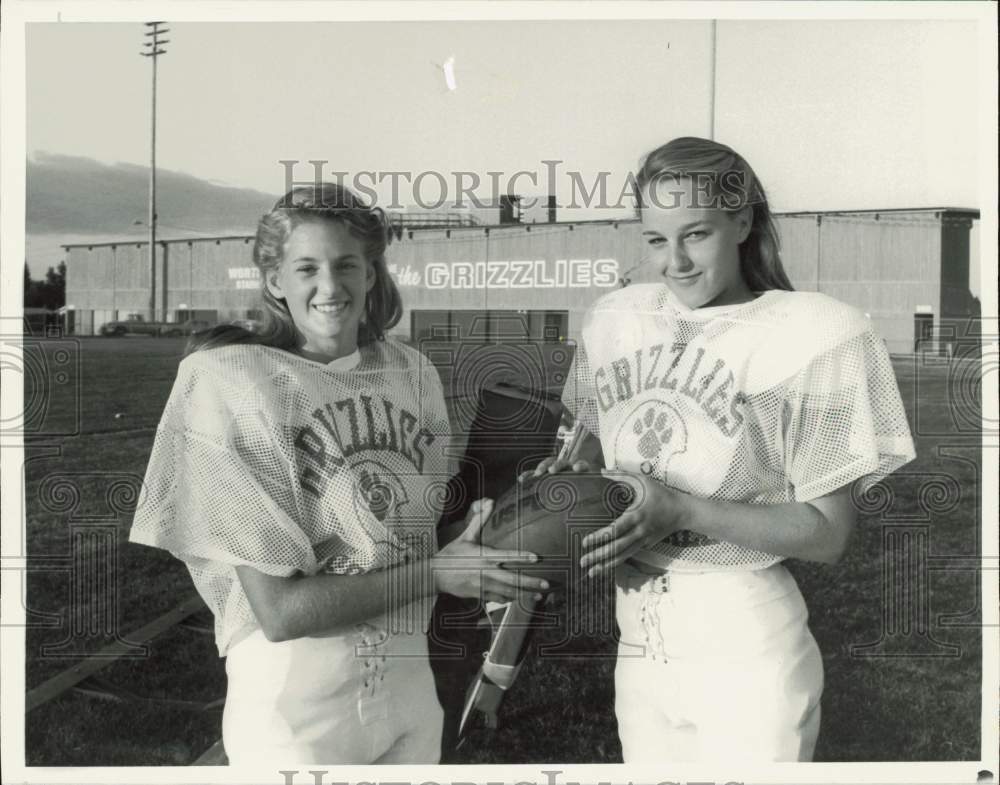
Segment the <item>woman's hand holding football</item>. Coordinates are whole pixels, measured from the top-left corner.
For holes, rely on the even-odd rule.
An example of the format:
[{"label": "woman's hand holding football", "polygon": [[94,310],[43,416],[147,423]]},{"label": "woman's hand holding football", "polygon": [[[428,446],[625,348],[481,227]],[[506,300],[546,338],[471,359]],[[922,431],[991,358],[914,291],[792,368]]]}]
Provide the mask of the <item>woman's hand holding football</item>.
[{"label": "woman's hand holding football", "polygon": [[579,562],[587,577],[594,577],[620,564],[643,548],[656,544],[674,532],[687,527],[684,522],[687,511],[687,495],[666,486],[649,476],[614,470],[603,470],[603,476],[629,485],[636,496],[628,509],[612,524],[586,536],[581,543],[585,551]]}]

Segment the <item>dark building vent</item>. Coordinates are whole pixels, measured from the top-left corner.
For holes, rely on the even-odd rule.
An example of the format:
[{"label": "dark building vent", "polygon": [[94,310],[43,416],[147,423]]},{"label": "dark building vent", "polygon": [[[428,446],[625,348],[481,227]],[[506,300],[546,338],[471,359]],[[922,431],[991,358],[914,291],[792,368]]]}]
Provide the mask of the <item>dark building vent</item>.
[{"label": "dark building vent", "polygon": [[504,225],[520,223],[520,203],[521,197],[516,195],[507,194],[500,196],[500,211],[499,224]]}]

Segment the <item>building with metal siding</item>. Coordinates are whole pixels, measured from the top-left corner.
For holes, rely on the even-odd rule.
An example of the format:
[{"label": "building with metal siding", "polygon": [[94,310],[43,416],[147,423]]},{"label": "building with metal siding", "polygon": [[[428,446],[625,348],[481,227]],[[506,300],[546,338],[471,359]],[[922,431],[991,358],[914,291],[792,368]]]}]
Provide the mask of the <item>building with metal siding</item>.
[{"label": "building with metal siding", "polygon": [[[816,215],[816,289],[849,303],[870,314],[893,351],[912,351],[916,337],[915,313],[933,314],[933,325],[927,325],[928,338],[955,328],[953,323],[978,315],[977,303],[971,295],[969,277],[969,238],[973,222],[980,214],[973,210],[943,209],[935,210],[883,211]],[[793,282],[806,288],[805,283],[793,277]]]},{"label": "building with metal siding", "polygon": [[[398,228],[387,258],[405,299],[406,313],[395,333],[414,337],[435,325],[463,333],[477,314],[521,314],[532,336],[540,338],[576,337],[585,308],[639,263],[645,254],[636,220],[598,222],[514,224],[483,227]],[[950,331],[949,323],[978,314],[969,287],[969,234],[978,210],[942,208],[932,209],[783,214],[776,216],[786,269],[796,289],[825,292],[870,314],[893,352],[913,352],[916,330],[929,330],[928,339]],[[255,316],[259,278],[251,260],[252,238],[243,236],[158,242],[155,320],[176,321],[192,318],[225,321]],[[150,319],[148,245],[133,242],[67,246],[67,329],[77,334],[95,334],[103,322],[138,312]]]},{"label": "building with metal siding", "polygon": [[789,277],[794,283],[797,289],[811,291],[817,290],[818,274],[818,245],[817,216],[813,214],[806,215],[792,215],[779,217],[777,221],[781,240],[781,252],[784,266]]}]

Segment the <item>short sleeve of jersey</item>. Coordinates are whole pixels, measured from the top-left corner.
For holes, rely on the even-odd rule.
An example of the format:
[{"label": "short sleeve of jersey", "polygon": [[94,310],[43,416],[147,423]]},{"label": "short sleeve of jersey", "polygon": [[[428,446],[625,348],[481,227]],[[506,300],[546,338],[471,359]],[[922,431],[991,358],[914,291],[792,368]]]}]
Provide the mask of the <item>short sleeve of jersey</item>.
[{"label": "short sleeve of jersey", "polygon": [[458,472],[458,456],[452,454],[451,448],[452,429],[440,377],[436,368],[424,355],[419,355],[421,387],[419,396],[423,410],[421,419],[427,423],[428,429],[446,444],[442,445],[441,450],[446,459],[446,472],[449,477]]},{"label": "short sleeve of jersey", "polygon": [[600,429],[594,377],[582,342],[577,345],[562,391],[562,403],[573,417],[584,425],[589,432],[599,437]]},{"label": "short sleeve of jersey", "polygon": [[783,419],[785,470],[796,501],[809,501],[856,481],[860,481],[862,492],[915,457],[914,448],[896,380],[885,344],[869,326],[819,354],[789,382]]},{"label": "short sleeve of jersey", "polygon": [[166,549],[196,569],[212,573],[243,565],[277,576],[316,572],[316,559],[309,538],[296,521],[298,517],[290,464],[279,447],[281,425],[264,409],[242,404],[254,390],[235,385],[226,386],[207,365],[191,359],[182,363],[157,432],[131,534],[131,541]]}]

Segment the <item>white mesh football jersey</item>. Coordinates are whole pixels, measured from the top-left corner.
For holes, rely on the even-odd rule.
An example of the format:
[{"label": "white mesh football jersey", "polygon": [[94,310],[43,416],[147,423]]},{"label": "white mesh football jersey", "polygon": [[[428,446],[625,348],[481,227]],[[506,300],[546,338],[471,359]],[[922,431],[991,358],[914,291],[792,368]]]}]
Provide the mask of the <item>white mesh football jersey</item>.
[{"label": "white mesh football jersey", "polygon": [[183,360],[159,426],[131,534],[131,541],[166,549],[187,563],[197,589],[215,615],[217,643],[222,656],[236,637],[258,626],[234,567],[247,564],[268,575],[368,572],[413,557],[430,556],[436,548],[436,528],[452,467],[448,457],[450,428],[439,379],[432,365],[413,349],[389,340],[364,346],[354,368],[318,363],[282,350],[256,345],[235,345],[195,352]]},{"label": "white mesh football jersey", "polygon": [[[611,292],[595,303],[584,318],[583,340],[562,397],[567,406],[601,440],[606,466],[652,476],[676,489],[699,497],[755,504],[772,504],[815,499],[859,479],[867,488],[916,456],[898,388],[884,343],[861,312],[821,293],[768,290],[752,301],[738,305],[688,309],[675,298],[665,284],[639,284]],[[664,569],[703,570],[764,567],[783,558],[711,539],[694,532],[681,531],[637,555],[640,560]]]}]

